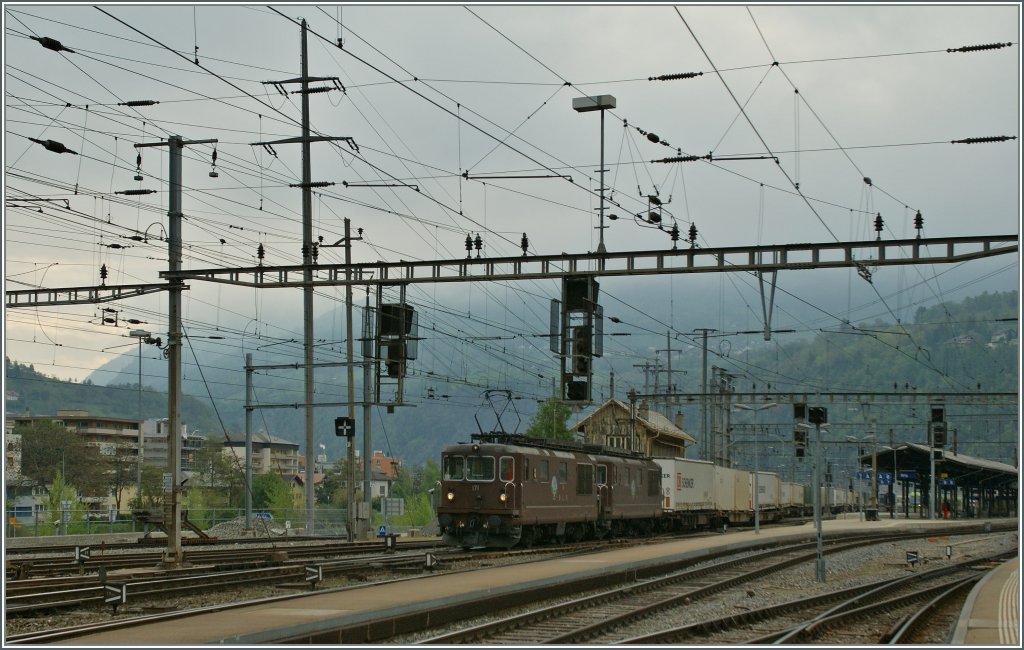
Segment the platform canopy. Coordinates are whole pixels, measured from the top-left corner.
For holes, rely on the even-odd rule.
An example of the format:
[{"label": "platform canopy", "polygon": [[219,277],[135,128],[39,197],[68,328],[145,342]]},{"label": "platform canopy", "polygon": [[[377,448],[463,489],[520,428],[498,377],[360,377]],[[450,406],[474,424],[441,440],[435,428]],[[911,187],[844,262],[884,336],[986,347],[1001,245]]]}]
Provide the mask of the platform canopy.
[{"label": "platform canopy", "polygon": [[[949,450],[941,450],[935,461],[935,472],[943,478],[952,479],[957,486],[982,486],[986,488],[1005,488],[1016,487],[1018,483],[1018,469],[1010,465],[993,461],[955,453]],[[902,443],[894,448],[886,446],[877,447],[875,454],[878,472],[900,472],[915,471],[917,477],[914,481],[926,481],[931,471],[929,449],[927,445],[912,443]],[[872,453],[859,456],[859,461],[862,466],[870,466],[872,462]]]}]

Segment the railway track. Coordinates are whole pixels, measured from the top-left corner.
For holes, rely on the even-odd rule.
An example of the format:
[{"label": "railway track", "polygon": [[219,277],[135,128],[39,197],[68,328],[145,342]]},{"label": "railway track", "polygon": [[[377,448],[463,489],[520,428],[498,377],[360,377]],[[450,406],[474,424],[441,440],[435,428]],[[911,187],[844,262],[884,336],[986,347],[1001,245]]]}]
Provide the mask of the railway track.
[{"label": "railway track", "polygon": [[[593,595],[503,618],[486,624],[431,638],[421,642],[427,644],[535,644],[590,643],[614,628],[626,625],[659,610],[685,605],[697,600],[814,559],[816,555],[815,542],[804,542],[779,547],[701,567],[684,569],[664,576],[612,589]],[[829,546],[825,553],[833,553],[901,538],[897,535],[872,535]]]},{"label": "railway track", "polygon": [[[370,573],[395,573],[422,570],[428,566],[427,555],[414,549],[437,550],[436,542],[403,544],[398,551],[388,554],[366,554],[368,550],[380,550],[380,544],[354,549],[345,546],[346,555],[351,556],[315,562],[294,558],[277,561],[271,565],[238,569],[230,568],[240,564],[252,564],[253,560],[236,559],[225,564],[196,566],[168,571],[147,569],[141,572],[99,573],[90,575],[12,580],[6,583],[5,606],[8,616],[31,615],[44,611],[103,604],[107,585],[125,585],[132,602],[151,601],[181,593],[229,589],[236,586],[265,584],[312,588],[306,581],[308,568],[319,568],[321,577],[360,577]],[[613,548],[624,543],[584,543],[562,547],[526,549],[499,553],[467,553],[446,548],[431,554],[433,561],[452,566],[467,562],[476,565],[486,565],[491,558],[514,556],[524,560],[554,553],[567,557],[592,551],[596,548]],[[323,548],[307,549],[312,557],[322,556]]]},{"label": "railway track", "polygon": [[[261,548],[204,549],[190,548],[184,552],[184,560],[191,565],[214,565],[237,568],[253,567],[258,564],[279,563],[286,559],[326,557],[335,557],[350,554],[367,554],[380,553],[382,546],[381,542],[342,542],[333,541],[323,544],[282,544]],[[91,557],[83,561],[75,560],[75,546],[57,557],[8,559],[6,569],[7,581],[21,581],[35,577],[56,576],[116,570],[150,568],[157,566],[161,562],[162,552],[148,552],[105,554],[109,547],[91,547]],[[429,540],[420,542],[405,542],[399,546],[404,549],[434,549],[439,547],[439,541]]]},{"label": "railway track", "polygon": [[[54,630],[45,630],[9,635],[5,639],[12,644],[35,644],[70,640],[87,633],[127,628],[159,620],[172,620],[202,613],[217,612],[263,603],[273,603],[305,597],[297,593],[253,599],[240,603],[225,604],[92,622]],[[201,586],[205,590],[257,583],[280,583],[290,580],[293,587],[301,586],[304,567],[281,568],[280,573],[252,571],[233,576],[201,574],[162,581],[141,580],[128,587],[129,598],[138,601],[155,601],[162,597]],[[533,562],[538,556],[556,554],[562,557],[570,557],[593,551],[597,547],[607,548],[629,544],[622,542],[594,542],[554,547],[544,547],[490,553],[468,552],[450,549],[437,553],[439,572],[466,562],[486,565],[492,558],[512,556]],[[349,572],[382,571],[400,573],[407,570],[423,569],[424,555],[414,554],[411,558],[392,555],[373,557],[366,556],[330,563],[322,563],[324,576],[335,576]],[[62,579],[68,588],[65,595],[40,593],[35,595],[44,600],[33,611],[92,603],[102,604],[102,595],[95,584],[82,586],[89,578]],[[7,611],[9,617],[32,612],[34,607],[27,596],[20,601],[8,602]],[[416,575],[383,581],[415,580]],[[350,587],[340,587],[323,591],[344,590]],[[46,604],[46,598],[51,598],[53,602]]]},{"label": "railway track", "polygon": [[979,579],[966,579],[944,591],[902,619],[880,638],[880,642],[887,644],[935,645],[949,643],[948,634],[943,634],[941,639],[934,640],[936,630],[952,630],[959,618],[970,591]]},{"label": "railway track", "polygon": [[221,590],[243,585],[264,584],[280,584],[292,586],[306,586],[311,589],[316,585],[307,582],[307,568],[318,571],[318,577],[364,574],[370,571],[398,571],[426,567],[426,555],[418,552],[403,551],[402,553],[323,561],[314,564],[293,562],[277,566],[225,571],[206,570],[165,572],[161,575],[125,576],[103,581],[94,576],[88,579],[52,582],[36,581],[31,585],[20,585],[18,580],[8,584],[5,600],[6,615],[34,614],[40,611],[82,606],[92,604],[102,605],[107,594],[107,585],[125,585],[127,595],[132,601],[156,599],[185,592]]},{"label": "railway track", "polygon": [[[911,634],[922,631],[925,625],[943,623],[948,630],[955,620],[967,592],[982,576],[980,571],[989,569],[994,561],[1011,553],[994,557],[974,559],[895,580],[883,580],[839,591],[795,600],[738,614],[658,631],[631,636],[626,628],[592,637],[594,643],[638,645],[659,644],[752,644],[823,644],[847,646],[910,642],[899,639],[912,639]],[[943,622],[936,620],[936,607],[944,610],[949,618]]]},{"label": "railway track", "polygon": [[[437,573],[457,572],[467,566],[489,566],[493,558],[499,556],[506,560],[509,555],[527,561],[534,559],[550,559],[543,556],[556,554],[560,557],[568,557],[587,553],[598,548],[608,549],[621,544],[604,542],[596,544],[581,544],[570,547],[543,547],[526,550],[504,551],[499,553],[461,552],[454,550],[438,553]],[[679,558],[669,563],[677,570],[688,567],[692,568],[710,561],[732,559],[741,554],[756,556],[769,565],[760,567],[764,574],[779,570],[787,559],[796,562],[805,562],[814,556],[812,550],[815,544],[808,542],[786,546],[776,542],[769,542],[758,549],[749,548],[743,551],[729,550],[724,547],[699,557]],[[565,582],[538,594],[527,590],[511,594],[514,598],[489,598],[475,604],[476,615],[484,615],[486,610],[499,611],[538,602],[590,590],[609,584],[609,575],[599,580],[592,580],[587,584]],[[121,628],[154,620],[153,614],[126,619],[120,616],[117,620],[64,629],[11,635],[6,638],[13,643],[36,643],[72,639],[90,630],[96,630],[98,625]],[[847,535],[842,540],[827,542],[826,553],[834,553],[859,545],[899,541],[934,534],[935,531],[909,535],[905,531],[896,534],[879,535],[875,533]],[[244,603],[198,607],[193,604],[190,608],[159,615],[162,619],[217,611],[228,608],[252,605],[264,602],[276,602],[281,599],[306,597],[306,594],[296,593],[295,595],[251,598]],[[716,579],[700,578],[694,573],[694,580],[705,583],[694,588],[706,588],[708,594],[729,587],[716,584],[731,581],[741,585],[747,578],[742,577],[755,569],[751,566],[746,569],[732,569],[740,575],[730,578],[720,576]],[[656,581],[651,576],[666,572],[655,567],[649,567],[640,572],[632,571],[623,576],[614,577],[628,583],[634,591]],[[465,607],[451,607],[452,611],[443,611],[443,606],[425,612],[433,626],[466,619]],[[594,625],[592,631],[581,637],[593,639],[607,631],[611,617],[606,615]],[[393,572],[400,573],[406,570],[415,570],[418,574],[424,572],[423,565],[396,567]],[[373,579],[374,583],[414,579],[418,576],[380,580],[378,575]],[[403,633],[416,634],[422,639],[422,633],[410,628],[403,619]],[[350,590],[350,586],[320,589],[320,593]],[[547,638],[575,638],[571,631],[551,635]],[[672,597],[667,596],[661,599],[655,598],[652,612],[662,607],[661,602]],[[300,578],[283,578],[283,580],[292,580],[293,585],[303,586]],[[459,642],[436,637],[425,642]],[[367,559],[351,558],[357,564],[367,565]],[[154,595],[149,601],[159,606],[159,596]],[[279,642],[287,642],[292,639],[282,637]],[[775,554],[775,560],[766,560],[771,554]],[[789,558],[780,557],[780,553],[790,554]],[[770,547],[771,552],[756,552]],[[720,571],[725,570],[726,562],[722,562]],[[156,611],[152,605],[145,605],[151,611]],[[645,581],[639,585],[635,582],[639,579]],[[209,585],[196,589],[209,589]],[[419,613],[411,618],[416,618],[423,615]],[[773,570],[770,565],[777,565]]]},{"label": "railway track", "polygon": [[[146,550],[165,547],[167,543],[165,538],[140,538],[135,541],[68,544],[62,545],[32,546],[8,546],[5,550],[5,555],[9,558],[25,555],[55,554],[62,555],[73,554],[76,548],[87,545],[97,549],[101,547],[113,551],[141,549]],[[313,536],[265,537],[242,537],[226,539],[213,537],[204,539],[192,537],[182,537],[183,546],[194,548],[207,548],[226,545],[271,545],[278,543],[338,542],[338,536]]]}]

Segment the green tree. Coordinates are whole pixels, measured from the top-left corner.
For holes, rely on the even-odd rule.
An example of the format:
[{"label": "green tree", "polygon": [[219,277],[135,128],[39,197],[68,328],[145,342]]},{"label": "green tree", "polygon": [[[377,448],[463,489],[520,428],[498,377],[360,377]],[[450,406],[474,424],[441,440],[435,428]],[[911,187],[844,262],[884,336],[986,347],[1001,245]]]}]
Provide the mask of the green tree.
[{"label": "green tree", "polygon": [[288,485],[279,475],[272,473],[254,475],[252,483],[252,505],[254,509],[262,510],[277,507],[282,503],[290,503],[290,489]]},{"label": "green tree", "polygon": [[136,507],[152,509],[162,507],[163,501],[163,476],[166,469],[160,466],[145,464],[144,462],[143,467],[142,478],[143,482],[141,503],[137,503]]},{"label": "green tree", "polygon": [[135,444],[127,442],[118,442],[115,446],[113,455],[107,456],[109,469],[108,474],[108,480],[110,488],[110,492],[114,498],[117,511],[120,511],[123,493],[130,486],[135,487],[138,477],[138,457]]},{"label": "green tree", "polygon": [[207,437],[196,453],[194,463],[195,473],[188,486],[190,491],[196,490],[208,493],[203,500],[205,505],[218,508],[231,507],[242,507],[244,503],[244,470],[237,465],[233,459],[224,453],[224,445],[215,437]]},{"label": "green tree", "polygon": [[531,436],[557,440],[574,440],[575,434],[567,428],[567,422],[572,413],[571,408],[553,396],[542,403],[528,425],[527,434]]},{"label": "green tree", "polygon": [[[326,472],[324,479],[314,489],[316,503],[342,509],[348,506],[348,490],[347,485],[349,481],[347,457],[338,459]],[[361,499],[362,474],[358,471],[354,488],[357,501]]]},{"label": "green tree", "polygon": [[69,525],[81,521],[84,517],[84,508],[78,501],[78,494],[74,487],[65,481],[64,477],[58,468],[50,486],[46,503],[56,530],[62,530],[67,534]]},{"label": "green tree", "polygon": [[92,496],[104,496],[110,493],[108,458],[102,455],[97,447],[89,446],[83,436],[51,420],[40,420],[26,426],[16,426],[12,433],[21,436],[21,475],[46,486],[58,470],[68,483],[75,486],[80,494]]}]

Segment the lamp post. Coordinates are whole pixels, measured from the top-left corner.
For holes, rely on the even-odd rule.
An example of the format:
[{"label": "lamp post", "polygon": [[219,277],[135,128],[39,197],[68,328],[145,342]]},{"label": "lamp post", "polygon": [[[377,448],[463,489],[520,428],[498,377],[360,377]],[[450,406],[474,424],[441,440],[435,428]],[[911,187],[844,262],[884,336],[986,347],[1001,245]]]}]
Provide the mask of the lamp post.
[{"label": "lamp post", "polygon": [[137,450],[137,493],[136,497],[140,510],[142,507],[142,469],[144,449],[144,442],[142,408],[142,387],[141,383],[142,371],[142,363],[141,348],[143,341],[151,338],[151,332],[141,329],[134,329],[130,331],[130,336],[138,339],[138,414],[139,422]]},{"label": "lamp post", "polygon": [[616,100],[614,96],[608,95],[593,96],[574,98],[572,103],[574,111],[581,112],[600,111],[601,117],[600,136],[600,188],[599,227],[599,243],[597,252],[602,254],[606,252],[603,237],[604,223],[604,158],[604,110],[616,108]]},{"label": "lamp post", "polygon": [[776,402],[757,405],[739,404],[734,404],[733,408],[737,410],[747,410],[755,412],[754,445],[754,482],[753,489],[754,493],[753,500],[755,535],[759,535],[760,531],[759,502],[759,459],[757,439],[757,414],[764,410],[778,406]]}]

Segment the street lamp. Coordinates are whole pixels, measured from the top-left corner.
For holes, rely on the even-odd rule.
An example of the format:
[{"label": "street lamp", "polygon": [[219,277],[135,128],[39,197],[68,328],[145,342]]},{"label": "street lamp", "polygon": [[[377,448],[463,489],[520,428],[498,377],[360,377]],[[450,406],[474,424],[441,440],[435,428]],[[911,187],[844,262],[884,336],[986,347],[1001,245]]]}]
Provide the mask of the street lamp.
[{"label": "street lamp", "polygon": [[138,339],[138,416],[139,420],[138,429],[137,458],[137,493],[136,497],[140,510],[142,507],[142,469],[144,449],[143,420],[142,413],[142,385],[141,381],[142,373],[142,358],[141,347],[143,342],[151,340],[151,332],[141,329],[132,329],[129,335]]},{"label": "street lamp", "polygon": [[616,100],[614,96],[608,95],[593,96],[574,98],[572,103],[574,111],[581,112],[600,111],[601,117],[601,131],[600,146],[601,150],[600,165],[600,176],[599,243],[597,252],[601,254],[606,252],[603,237],[604,223],[604,191],[605,187],[604,180],[604,110],[616,108]]},{"label": "street lamp", "polygon": [[753,503],[754,515],[755,535],[759,535],[760,531],[759,502],[759,460],[757,440],[757,415],[761,411],[778,406],[776,402],[757,405],[739,404],[734,404],[733,408],[739,410],[747,410],[755,412],[754,443],[754,482],[753,488],[754,492]]}]

